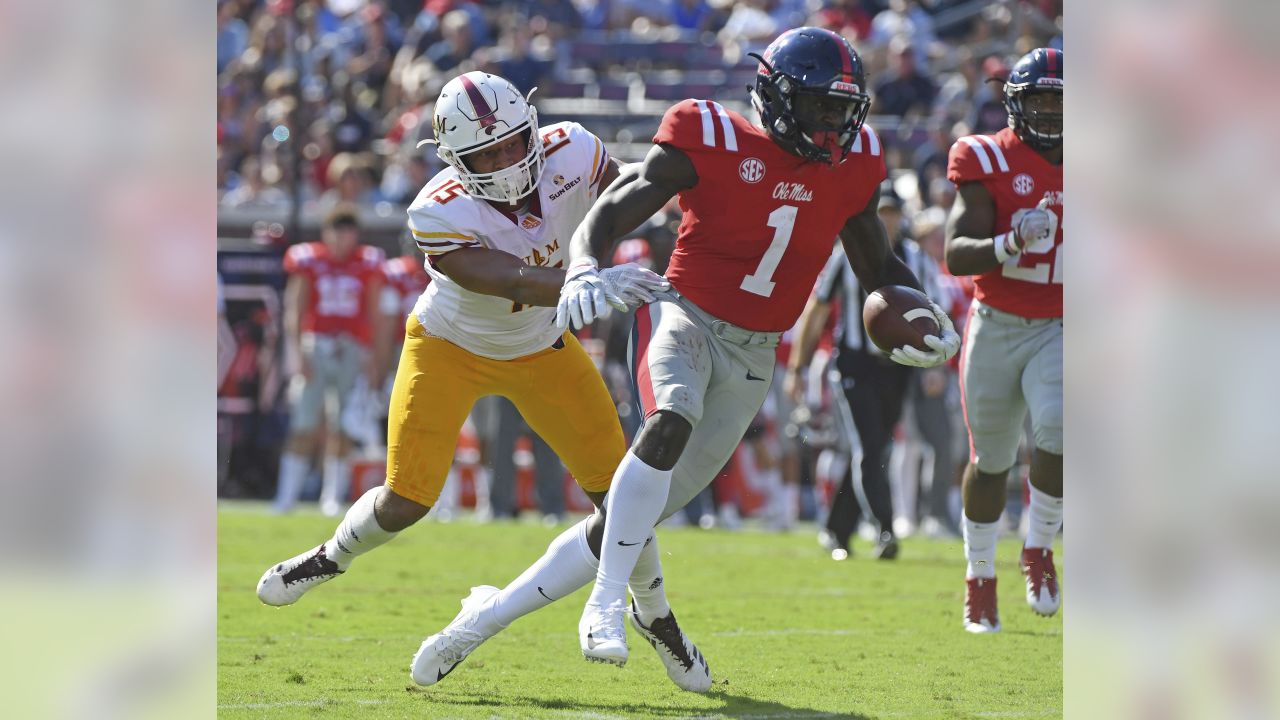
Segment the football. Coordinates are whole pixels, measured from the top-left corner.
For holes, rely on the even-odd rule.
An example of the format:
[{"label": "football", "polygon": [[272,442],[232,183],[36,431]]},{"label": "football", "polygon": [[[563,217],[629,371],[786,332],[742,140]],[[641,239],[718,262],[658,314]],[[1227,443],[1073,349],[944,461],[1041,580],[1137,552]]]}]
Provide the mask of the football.
[{"label": "football", "polygon": [[910,345],[924,351],[932,350],[922,341],[925,336],[938,334],[940,329],[927,296],[911,287],[893,285],[883,287],[869,294],[863,308],[863,320],[869,338],[882,350],[887,353],[895,348]]}]

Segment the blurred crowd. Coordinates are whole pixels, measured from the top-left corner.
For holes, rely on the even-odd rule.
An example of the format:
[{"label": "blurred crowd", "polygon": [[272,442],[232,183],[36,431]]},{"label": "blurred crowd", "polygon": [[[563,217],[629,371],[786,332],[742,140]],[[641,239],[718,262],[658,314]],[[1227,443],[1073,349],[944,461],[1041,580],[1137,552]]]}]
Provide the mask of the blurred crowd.
[{"label": "blurred crowd", "polygon": [[[962,326],[972,287],[946,273],[942,259],[945,223],[956,193],[945,174],[948,148],[962,134],[994,132],[1007,125],[1000,84],[987,81],[1007,76],[1010,62],[1036,46],[1062,47],[1062,0],[643,0],[535,0],[530,2],[445,0],[222,0],[218,16],[218,187],[220,207],[252,210],[301,203],[302,212],[319,217],[341,203],[406,205],[442,164],[414,144],[428,136],[433,100],[446,80],[473,68],[500,74],[534,96],[544,124],[559,119],[577,119],[627,161],[630,141],[642,148],[667,105],[686,96],[710,96],[743,111],[755,64],[745,53],[759,51],[784,29],[806,24],[826,27],[848,36],[864,59],[874,102],[869,122],[883,138],[890,174],[880,215],[897,243],[917,243],[937,280],[932,292]],[[839,425],[825,378],[832,345],[828,326],[799,402],[784,396],[781,378],[734,460],[705,496],[694,501],[683,519],[703,525],[736,526],[742,516],[761,516],[770,526],[784,530],[799,520],[823,520],[832,494],[859,449]],[[959,510],[958,480],[968,453],[954,366],[920,373],[907,398],[889,462],[900,536],[921,528],[934,535],[952,535]],[[579,507],[559,461],[524,429],[517,414],[497,402],[478,406],[460,444],[453,495],[448,490],[442,504],[475,504],[486,517],[512,516],[529,507],[554,520]],[[625,320],[591,328],[584,340],[606,376],[628,435],[638,424],[627,375]],[[664,271],[680,219],[673,202],[619,247],[616,262],[639,261]],[[928,402],[945,409],[946,448],[927,442],[913,406]],[[1010,518],[1017,523],[1021,491],[1011,482]],[[625,119],[598,109],[609,102],[626,104]],[[787,363],[791,347],[784,343],[778,357],[780,371]],[[379,243],[395,255],[394,243]]]},{"label": "blurred crowd", "polygon": [[[443,84],[456,74],[477,68],[502,75],[527,92],[540,87],[535,99],[683,99],[686,90],[745,103],[744,85],[754,75],[754,61],[745,57],[791,26],[817,25],[845,34],[863,56],[874,97],[873,120],[891,150],[891,168],[918,171],[922,198],[937,177],[936,159],[958,135],[997,129],[1005,122],[997,91],[983,80],[1007,73],[1007,62],[1038,46],[1061,47],[1061,0],[505,0],[219,0],[217,22],[217,184],[220,204],[227,207],[283,206],[296,198],[307,211],[322,214],[337,202],[406,204],[440,166],[434,155],[414,149],[418,139],[428,136],[432,105]],[[589,129],[606,140],[648,139],[627,131],[620,137],[606,119]],[[655,129],[662,108],[647,108]]]}]

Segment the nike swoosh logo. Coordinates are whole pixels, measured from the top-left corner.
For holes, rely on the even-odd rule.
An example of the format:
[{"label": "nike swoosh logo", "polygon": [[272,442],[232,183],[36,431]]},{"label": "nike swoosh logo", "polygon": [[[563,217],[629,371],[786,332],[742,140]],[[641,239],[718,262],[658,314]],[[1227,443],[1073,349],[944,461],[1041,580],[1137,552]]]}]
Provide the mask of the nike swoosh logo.
[{"label": "nike swoosh logo", "polygon": [[624,542],[622,541],[618,541],[618,545],[623,546],[634,546],[640,544],[639,542],[629,543]]},{"label": "nike swoosh logo", "polygon": [[546,594],[541,586],[538,586],[537,589],[540,594],[544,597],[550,601],[554,602],[554,599]]},{"label": "nike swoosh logo", "polygon": [[758,377],[753,376],[749,369],[746,374],[746,379],[753,381],[764,381],[764,378]]},{"label": "nike swoosh logo", "polygon": [[458,664],[454,664],[446,671],[438,671],[437,682],[445,677],[449,674],[456,668]]},{"label": "nike swoosh logo", "polygon": [[593,637],[593,635],[589,632],[587,636],[587,645],[588,649],[594,650],[597,644]]}]

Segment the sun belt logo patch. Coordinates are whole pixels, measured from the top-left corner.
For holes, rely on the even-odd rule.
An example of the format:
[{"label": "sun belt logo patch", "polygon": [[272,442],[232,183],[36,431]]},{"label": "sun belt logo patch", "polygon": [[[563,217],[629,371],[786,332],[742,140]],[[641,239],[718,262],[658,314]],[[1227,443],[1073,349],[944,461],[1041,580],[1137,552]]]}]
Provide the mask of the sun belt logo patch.
[{"label": "sun belt logo patch", "polygon": [[741,162],[739,166],[739,174],[741,179],[745,182],[752,184],[760,182],[764,178],[765,172],[765,167],[762,161],[753,157],[748,157]]},{"label": "sun belt logo patch", "polygon": [[1021,196],[1029,195],[1034,189],[1034,182],[1030,175],[1024,173],[1020,173],[1013,178],[1012,184],[1014,192]]}]

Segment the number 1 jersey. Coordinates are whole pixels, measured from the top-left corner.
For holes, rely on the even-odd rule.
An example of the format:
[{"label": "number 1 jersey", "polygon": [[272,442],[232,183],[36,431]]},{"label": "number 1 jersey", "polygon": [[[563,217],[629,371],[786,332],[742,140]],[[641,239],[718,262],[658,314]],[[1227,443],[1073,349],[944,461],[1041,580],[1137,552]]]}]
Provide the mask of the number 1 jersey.
[{"label": "number 1 jersey", "polygon": [[682,295],[718,318],[752,331],[779,332],[790,329],[799,317],[817,277],[831,253],[834,240],[849,218],[863,210],[887,173],[881,145],[874,131],[864,124],[845,162],[835,165],[805,160],[780,148],[763,129],[713,101],[689,99],[668,109],[653,140],[678,149],[690,159],[698,175],[698,184],[678,194],[683,218],[666,276]]}]

